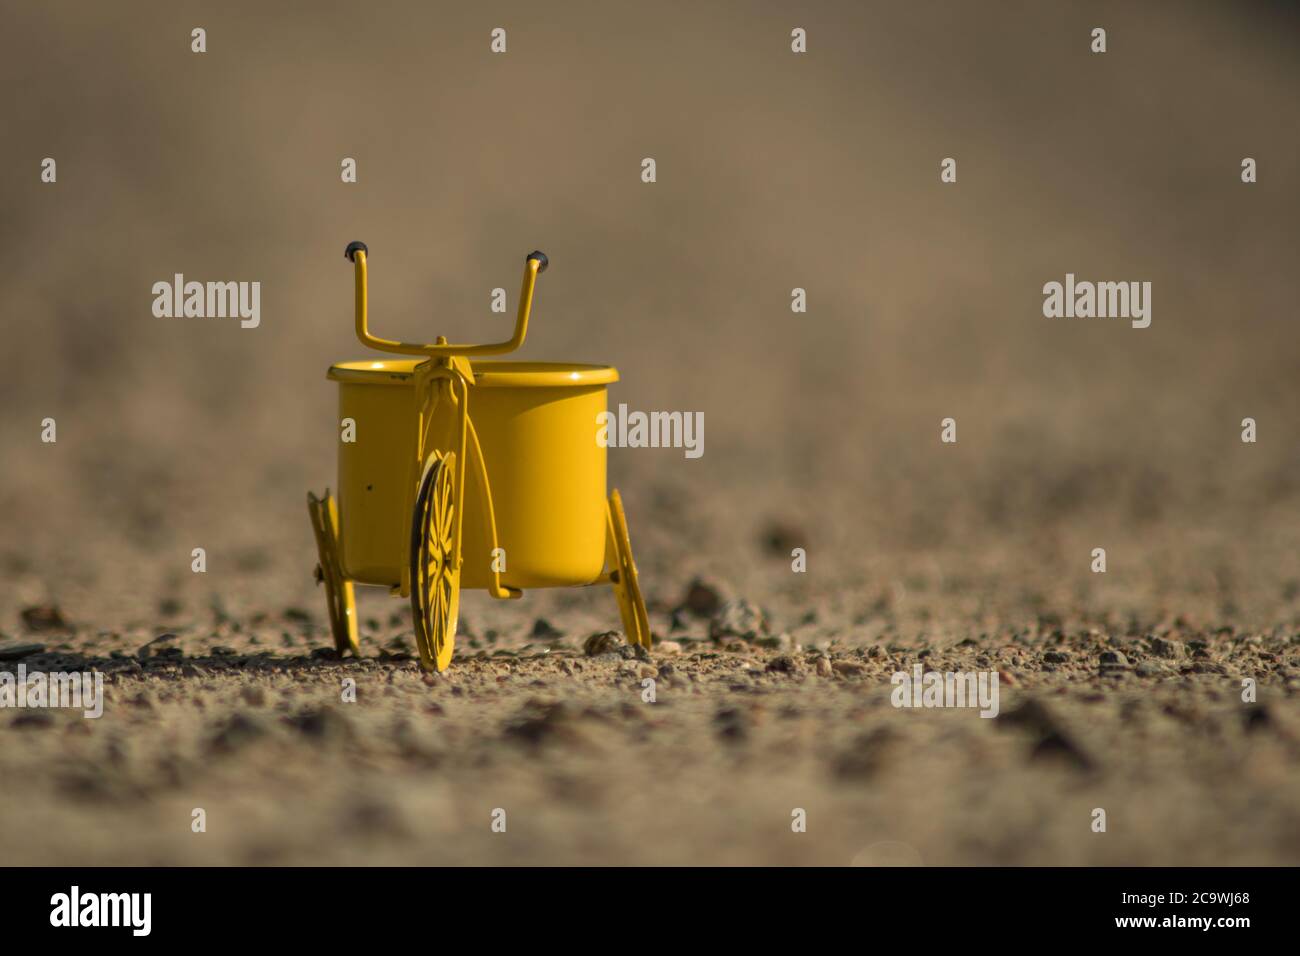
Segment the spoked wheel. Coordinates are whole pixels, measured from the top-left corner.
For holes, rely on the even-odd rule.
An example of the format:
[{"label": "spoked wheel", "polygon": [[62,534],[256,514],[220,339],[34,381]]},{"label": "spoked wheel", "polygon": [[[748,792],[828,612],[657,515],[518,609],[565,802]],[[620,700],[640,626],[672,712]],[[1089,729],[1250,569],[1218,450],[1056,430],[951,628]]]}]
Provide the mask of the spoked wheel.
[{"label": "spoked wheel", "polygon": [[613,540],[616,565],[611,573],[611,580],[619,606],[625,634],[629,643],[639,644],[647,649],[651,647],[651,634],[646,607],[640,590],[637,571],[632,554],[626,520],[618,491],[614,489],[609,496],[608,505],[609,532]]},{"label": "spoked wheel", "polygon": [[336,649],[340,655],[349,652],[356,657],[360,657],[353,583],[343,575],[339,558],[339,523],[336,503],[327,490],[324,498],[320,499],[308,492],[309,511],[317,543],[319,560],[315,573],[317,582],[325,585],[328,613]]},{"label": "spoked wheel", "polygon": [[457,500],[455,482],[455,455],[451,452],[436,457],[426,469],[416,500],[413,519],[410,560],[411,600],[416,641],[424,670],[444,671],[452,660],[458,613],[459,587],[459,556],[456,552],[455,529]]}]

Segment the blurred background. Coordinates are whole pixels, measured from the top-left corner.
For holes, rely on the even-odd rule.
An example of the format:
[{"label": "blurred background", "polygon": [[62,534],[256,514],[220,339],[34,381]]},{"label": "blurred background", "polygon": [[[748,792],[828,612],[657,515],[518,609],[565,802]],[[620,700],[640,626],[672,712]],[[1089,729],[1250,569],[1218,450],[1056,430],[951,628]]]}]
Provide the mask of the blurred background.
[{"label": "blurred background", "polygon": [[[357,3],[160,2],[3,4],[0,283],[0,637],[45,644],[44,667],[99,665],[114,671],[104,721],[19,713],[5,722],[0,814],[7,862],[874,862],[882,846],[927,863],[1294,863],[1298,853],[1300,561],[1297,322],[1300,24],[1293,5],[1258,2]],[[696,644],[659,674],[666,707],[635,705],[644,663],[580,659],[583,638],[618,625],[608,589],[532,592],[518,603],[465,594],[457,666],[436,681],[383,653],[411,645],[406,603],[361,593],[363,662],[331,662],[304,493],[336,485],[337,400],[328,365],[365,356],[352,334],[352,270],[342,252],[354,238],[369,243],[372,328],[389,338],[499,340],[513,319],[490,311],[491,289],[505,287],[513,310],[524,255],[549,253],[522,359],[609,363],[621,370],[611,403],[705,414],[705,452],[612,450],[611,483],[621,488],[655,633]],[[924,657],[932,666],[1002,670],[1008,722],[888,707],[888,672]],[[679,630],[672,614],[695,577],[764,609],[777,650],[808,649],[771,673],[766,649],[719,653],[702,618]],[[1081,280],[1152,282],[1152,322],[1044,319],[1042,286],[1072,272]],[[261,321],[154,318],[152,284],[187,280],[261,282]],[[514,840],[489,834],[487,812],[509,799]],[[338,673],[359,675],[362,705],[338,707]],[[1188,656],[1161,662],[1148,636],[1187,641]],[[1112,810],[1114,839],[1097,839],[1087,825],[1096,805]],[[1237,701],[1240,675],[1260,676],[1261,708]],[[811,808],[808,838],[789,839],[790,806]],[[190,833],[192,807],[211,811],[211,838]],[[791,548],[808,548],[808,573],[791,574]],[[1138,671],[1101,665],[1120,646]],[[943,158],[957,159],[957,184],[939,182]],[[1107,574],[1088,571],[1095,547],[1107,548]],[[1242,158],[1258,161],[1258,183],[1241,183]],[[791,289],[807,290],[808,313],[791,313]],[[489,52],[493,28],[507,29],[507,53]],[[194,547],[207,549],[207,574],[190,573]],[[793,28],[807,30],[808,53],[790,53]],[[945,417],[957,419],[958,443],[939,442]],[[339,181],[343,158],[357,160],[358,183]],[[57,184],[39,181],[43,158],[57,160]],[[57,444],[40,442],[42,419],[57,420]],[[1240,442],[1244,417],[1258,422],[1258,443]],[[1096,26],[1107,29],[1107,53],[1089,52]],[[640,181],[643,158],[657,160],[657,183]],[[207,53],[191,53],[193,28],[206,29]]]},{"label": "blurred background", "polygon": [[[513,318],[489,312],[490,289],[505,286],[514,305],[522,256],[535,247],[551,255],[522,358],[614,363],[623,376],[610,401],[706,414],[706,455],[693,461],[672,450],[613,452],[611,481],[622,488],[651,601],[673,603],[696,572],[766,591],[769,602],[822,600],[852,613],[908,574],[966,598],[1024,608],[1060,600],[1110,614],[1196,610],[1262,626],[1296,619],[1297,398],[1296,275],[1298,17],[1285,3],[958,3],[420,4],[131,2],[8,6],[0,75],[7,89],[0,245],[7,267],[0,295],[6,357],[0,416],[0,631],[16,627],[19,606],[56,600],[73,619],[108,627],[151,620],[160,594],[200,606],[215,593],[232,608],[316,602],[304,491],[334,484],[335,396],[326,366],[363,354],[353,336],[348,240],[370,244],[373,327],[394,338],[499,339]],[[1041,287],[1070,271],[1082,279],[1152,281],[1153,325],[1141,332],[1122,321],[1044,319]],[[151,285],[181,272],[189,279],[262,282],[262,323],[153,317]],[[793,580],[776,539],[808,545],[812,574]],[[1088,575],[1088,553],[1108,547],[1109,576]],[[190,549],[207,548],[209,574],[190,574]],[[957,418],[958,444],[939,444],[939,421]],[[491,55],[489,32],[507,28],[508,53]],[[1108,52],[1089,52],[1091,27],[1108,30]],[[958,183],[939,183],[942,158],[957,159]],[[808,54],[789,52],[793,27],[807,29]],[[342,158],[357,159],[359,182],[339,182]],[[1239,181],[1245,156],[1258,160],[1259,183]],[[1258,421],[1258,444],[1238,440],[1245,416]],[[57,445],[39,442],[44,417],[57,419]],[[57,185],[39,182],[45,156],[57,159]],[[807,289],[808,313],[790,312],[792,288]],[[189,51],[193,27],[207,29],[207,53]],[[658,182],[640,182],[642,158],[657,160]]]}]

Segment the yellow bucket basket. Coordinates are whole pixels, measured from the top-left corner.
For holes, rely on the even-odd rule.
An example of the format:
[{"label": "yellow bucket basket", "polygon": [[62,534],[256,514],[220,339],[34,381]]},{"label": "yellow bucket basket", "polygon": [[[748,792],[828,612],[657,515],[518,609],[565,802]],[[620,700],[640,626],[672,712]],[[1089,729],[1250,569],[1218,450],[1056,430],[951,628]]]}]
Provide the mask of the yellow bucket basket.
[{"label": "yellow bucket basket", "polygon": [[[617,371],[609,367],[534,363],[474,362],[472,419],[490,485],[483,489],[471,481],[465,490],[462,588],[485,589],[492,585],[491,569],[498,566],[500,584],[516,588],[586,585],[599,580],[604,566],[606,537],[606,450],[595,441],[597,415],[606,409],[606,385],[617,380]],[[329,378],[339,382],[339,420],[355,422],[355,441],[340,445],[338,486],[339,506],[347,518],[342,527],[341,562],[346,576],[363,583],[399,587],[407,565],[411,528],[407,486],[412,437],[416,432],[415,360],[339,363],[330,369]],[[495,519],[498,553],[491,554],[489,504]]]},{"label": "yellow bucket basket", "polygon": [[348,362],[332,365],[327,377],[339,383],[340,437],[338,498],[307,496],[320,557],[316,578],[324,585],[337,650],[359,655],[353,583],[380,585],[411,599],[416,640],[423,666],[442,671],[452,660],[460,588],[484,589],[495,598],[518,598],[524,588],[612,583],[628,640],[649,648],[651,636],[618,492],[606,495],[606,449],[597,442],[597,418],[606,408],[606,387],[619,379],[614,367],[581,364],[474,361],[469,357],[513,352],[525,339],[536,277],[548,266],[545,255],[535,251],[526,260],[515,332],[506,342],[480,345],[410,344],[375,338],[367,328],[367,247],[353,242],[346,250],[355,267],[357,336],[371,348],[424,358]]}]

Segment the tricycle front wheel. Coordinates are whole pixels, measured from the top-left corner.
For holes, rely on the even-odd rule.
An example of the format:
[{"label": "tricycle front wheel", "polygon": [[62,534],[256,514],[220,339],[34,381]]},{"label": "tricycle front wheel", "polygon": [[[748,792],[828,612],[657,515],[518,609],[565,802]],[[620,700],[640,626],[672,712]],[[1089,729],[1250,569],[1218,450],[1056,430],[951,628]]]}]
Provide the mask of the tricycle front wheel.
[{"label": "tricycle front wheel", "polygon": [[456,492],[455,455],[449,452],[443,455],[435,454],[426,468],[416,499],[413,518],[410,555],[410,590],[415,638],[424,670],[444,671],[451,662],[458,616],[459,584],[459,556],[456,550],[456,524],[458,501]]}]

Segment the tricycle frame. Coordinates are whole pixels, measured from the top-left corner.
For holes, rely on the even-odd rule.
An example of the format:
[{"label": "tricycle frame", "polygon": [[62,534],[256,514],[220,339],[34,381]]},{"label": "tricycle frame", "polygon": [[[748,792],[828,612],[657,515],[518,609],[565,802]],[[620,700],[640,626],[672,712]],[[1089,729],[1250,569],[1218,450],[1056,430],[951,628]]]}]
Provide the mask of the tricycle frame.
[{"label": "tricycle frame", "polygon": [[[368,250],[363,243],[353,242],[344,253],[354,264],[356,300],[356,335],[363,344],[381,351],[427,357],[413,368],[416,431],[408,464],[402,511],[411,516],[410,555],[392,592],[411,599],[415,638],[424,669],[444,671],[452,659],[458,612],[467,481],[472,482],[483,512],[489,554],[497,555],[500,543],[488,469],[469,406],[475,375],[469,356],[501,354],[517,349],[525,339],[537,276],[549,265],[545,255],[537,251],[527,256],[514,332],[505,342],[473,345],[450,344],[440,335],[431,346],[379,339],[368,328]],[[335,646],[340,654],[360,655],[353,583],[347,576],[339,554],[344,516],[328,490],[323,498],[307,495],[320,560],[316,570],[317,581],[324,584]],[[651,635],[620,497],[614,489],[605,502],[605,567],[591,584],[609,583],[614,587],[627,641],[649,648]],[[503,584],[501,570],[494,559],[487,580],[487,592],[495,599],[518,599],[523,589]]]}]

